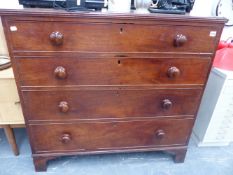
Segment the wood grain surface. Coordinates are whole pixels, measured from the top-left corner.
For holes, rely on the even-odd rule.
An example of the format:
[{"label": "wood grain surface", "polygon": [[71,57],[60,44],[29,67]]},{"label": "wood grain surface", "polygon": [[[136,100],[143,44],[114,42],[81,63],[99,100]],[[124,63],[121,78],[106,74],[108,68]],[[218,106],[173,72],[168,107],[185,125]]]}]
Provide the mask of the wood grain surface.
[{"label": "wood grain surface", "polygon": [[162,150],[172,154],[175,162],[180,163],[184,161],[189,139],[198,108],[224,24],[226,20],[222,18],[194,17],[187,15],[138,14],[132,13],[123,14],[105,13],[71,13],[59,10],[48,10],[29,9],[25,10],[0,10],[12,64],[27,127],[36,171],[46,171],[47,161],[62,155],[72,155]]},{"label": "wood grain surface", "polygon": [[[60,120],[65,121],[77,119],[86,120],[84,119],[117,118],[149,117],[164,116],[189,115],[188,117],[195,115],[201,95],[201,89],[153,89],[151,90],[100,90],[56,91],[29,91],[23,93],[23,98],[29,114],[27,118],[29,121],[38,120],[38,121],[45,120],[51,121],[52,120]],[[58,105],[62,102],[66,102],[69,109],[64,112],[63,113]],[[170,100],[172,104],[171,108],[166,108],[164,105],[166,99]]]},{"label": "wood grain surface", "polygon": [[[107,23],[80,23],[58,22],[51,22],[57,18],[55,18],[50,21],[42,22],[34,21],[10,21],[8,24],[9,27],[13,26],[17,27],[17,31],[13,32],[10,32],[11,37],[12,49],[15,51],[52,51],[56,52],[65,51],[96,52],[192,52],[203,53],[205,52],[210,53],[214,52],[216,39],[217,38],[209,36],[211,31],[215,31],[217,36],[218,26],[205,27],[201,28],[197,26],[188,27],[190,26],[170,25],[150,25],[128,24],[121,24]],[[58,32],[63,35],[62,44],[57,45],[52,42],[50,36],[54,32]],[[176,45],[177,35],[182,35],[186,36],[187,40],[183,45]]]},{"label": "wood grain surface", "polygon": [[[192,58],[126,58],[119,57],[107,58],[95,58],[65,57],[45,57],[21,58],[16,60],[20,79],[19,85],[24,86],[47,86],[82,85],[147,85],[170,84],[174,85],[179,84],[198,84],[203,85],[205,82],[211,61],[209,58],[202,58],[198,57]],[[61,79],[53,74],[57,67],[64,67],[66,76]],[[170,67],[176,67],[181,73],[176,77],[169,77],[168,72]]]},{"label": "wood grain surface", "polygon": [[[170,145],[185,145],[189,136],[190,128],[193,123],[193,119],[180,120],[178,119],[171,120],[149,120],[127,121],[116,122],[112,121],[108,122],[87,122],[67,124],[59,124],[37,125],[29,125],[29,129],[33,140],[34,150],[36,153],[57,152],[80,151],[87,151],[104,150],[134,148],[152,147],[156,147]],[[161,138],[158,134],[158,131],[162,131],[165,133]],[[65,136],[67,137],[65,140]]]}]

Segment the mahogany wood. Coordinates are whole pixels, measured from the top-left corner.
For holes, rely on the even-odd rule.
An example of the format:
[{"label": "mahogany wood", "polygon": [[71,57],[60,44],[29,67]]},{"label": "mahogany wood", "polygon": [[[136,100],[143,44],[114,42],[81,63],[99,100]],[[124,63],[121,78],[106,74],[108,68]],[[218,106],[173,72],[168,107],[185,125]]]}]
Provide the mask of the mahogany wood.
[{"label": "mahogany wood", "polygon": [[179,77],[180,75],[180,71],[177,67],[173,66],[169,68],[167,72],[168,77],[174,79]]},{"label": "mahogany wood", "polygon": [[174,162],[179,163],[183,163],[184,162],[187,150],[187,148],[183,148],[183,149],[166,150],[166,152],[173,155],[174,157]]},{"label": "mahogany wood", "polygon": [[[203,52],[213,52],[214,50],[215,37],[210,37],[210,31],[218,31],[218,26],[205,27],[193,26],[192,27],[181,25],[159,25],[146,25],[134,24],[134,21],[127,21],[126,24],[122,23],[120,24],[112,22],[98,23],[97,21],[93,23],[57,22],[58,18],[54,18],[49,21],[36,21],[24,22],[24,18],[17,17],[17,20],[12,20],[8,22],[8,26],[17,26],[18,30],[19,31],[11,33],[12,45],[14,51],[63,51],[102,52],[194,52],[198,53]],[[180,47],[174,46],[174,37],[180,36],[176,41]],[[51,32],[54,37],[59,37],[62,39],[52,39],[53,43],[51,43]],[[189,40],[185,41],[185,40],[182,36],[186,36]],[[54,44],[54,42],[58,42],[60,44]],[[22,43],[22,41],[28,41],[26,42]],[[29,30],[34,32],[28,32]]]},{"label": "mahogany wood", "polygon": [[177,34],[174,39],[174,44],[176,47],[180,47],[183,46],[187,41],[188,43],[188,40],[186,36],[182,34]]},{"label": "mahogany wood", "polygon": [[226,20],[222,18],[192,17],[188,15],[168,15],[127,13],[123,14],[105,13],[76,13],[54,10],[20,9],[22,10],[0,10],[2,20],[14,72],[28,132],[36,171],[46,171],[47,161],[59,156],[142,151],[165,151],[174,155],[174,162],[183,162],[186,154],[188,142],[201,98],[221,33]]},{"label": "mahogany wood", "polygon": [[165,134],[164,130],[160,129],[161,130],[157,130],[156,133],[156,137],[159,139],[163,139],[165,137],[166,133]]},{"label": "mahogany wood", "polygon": [[[146,117],[167,116],[185,115],[189,117],[194,115],[197,109],[201,95],[201,89],[161,89],[146,90],[91,90],[53,91],[27,91],[23,93],[23,98],[27,106],[27,112],[32,115],[27,116],[27,120],[60,120],[65,121],[73,119],[87,119],[110,118],[119,118]],[[173,103],[172,107],[167,107],[163,102],[167,99]],[[59,107],[62,102],[62,109]]]},{"label": "mahogany wood", "polygon": [[[176,85],[177,84],[204,84],[207,77],[207,73],[212,59],[195,57],[196,58],[126,58],[122,57],[112,58],[94,58],[68,57],[62,56],[62,57],[24,58],[16,59],[17,67],[20,74],[20,86],[53,86],[76,85],[147,85],[170,84]],[[54,77],[54,70],[57,70]]]},{"label": "mahogany wood", "polygon": [[193,123],[193,119],[169,119],[165,120],[161,119],[148,119],[150,120],[110,121],[77,122],[65,124],[59,123],[54,124],[50,123],[45,125],[37,124],[32,124],[28,126],[33,139],[34,149],[35,153],[52,153],[56,150],[55,152],[83,151],[107,150],[116,149],[124,149],[132,147],[132,148],[155,147],[178,145],[185,145],[188,139],[188,134]]},{"label": "mahogany wood", "polygon": [[62,45],[63,43],[63,34],[57,31],[56,32],[52,32],[49,37],[52,44],[54,44],[56,46]]},{"label": "mahogany wood", "polygon": [[34,155],[33,160],[35,166],[35,170],[38,172],[43,172],[47,170],[47,161],[52,160],[50,159],[54,159],[57,157],[51,156],[45,156],[47,157],[43,156],[35,156]]},{"label": "mahogany wood", "polygon": [[163,102],[162,107],[166,110],[172,109],[171,108],[173,104],[171,101],[172,100],[166,99],[164,99]]},{"label": "mahogany wood", "polygon": [[60,112],[65,113],[67,113],[69,110],[69,106],[68,102],[64,101],[60,101],[62,102],[59,102],[58,108],[60,109]]},{"label": "mahogany wood", "polygon": [[[59,79],[66,79],[67,75],[66,70],[64,67],[60,66],[59,66],[55,68],[54,73],[55,77]],[[41,71],[43,71],[42,69]]]}]

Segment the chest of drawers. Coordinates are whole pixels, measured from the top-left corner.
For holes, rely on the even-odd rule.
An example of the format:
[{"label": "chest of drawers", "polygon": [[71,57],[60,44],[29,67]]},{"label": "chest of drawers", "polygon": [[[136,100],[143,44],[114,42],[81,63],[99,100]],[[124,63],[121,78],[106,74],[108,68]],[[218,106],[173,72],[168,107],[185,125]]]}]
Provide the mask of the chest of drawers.
[{"label": "chest of drawers", "polygon": [[212,62],[215,51],[225,20],[217,18],[198,18],[187,16],[153,15],[94,13],[72,13],[56,11],[17,10],[1,10],[1,14],[8,45],[12,59],[14,71],[28,131],[36,171],[46,171],[46,161],[60,156],[69,155],[125,152],[146,151],[166,151],[173,154],[176,162],[184,162],[188,142],[199,104]]}]

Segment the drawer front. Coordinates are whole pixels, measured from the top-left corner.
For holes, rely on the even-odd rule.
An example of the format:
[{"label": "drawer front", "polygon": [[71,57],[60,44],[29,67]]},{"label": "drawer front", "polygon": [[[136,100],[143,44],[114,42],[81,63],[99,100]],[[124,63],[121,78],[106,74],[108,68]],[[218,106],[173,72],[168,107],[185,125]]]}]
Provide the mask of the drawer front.
[{"label": "drawer front", "polygon": [[11,41],[13,50],[18,51],[69,51],[92,52],[182,52],[213,53],[215,46],[215,37],[210,36],[210,31],[218,31],[218,28],[214,27],[185,26],[165,25],[151,25],[125,24],[103,23],[91,23],[53,22],[49,21],[45,22],[21,21],[8,21],[9,31],[12,26],[17,27],[17,31],[11,31]]},{"label": "drawer front", "polygon": [[53,58],[49,57],[36,58],[21,58],[17,59],[18,69],[20,76],[20,86],[43,86],[76,85],[141,85],[164,84],[204,84],[207,77],[210,64],[210,59],[208,58],[155,58],[96,58],[60,57]]},{"label": "drawer front", "polygon": [[185,145],[191,131],[193,120],[189,119],[181,120],[183,119],[177,119],[171,120],[144,120],[138,121],[104,122],[92,123],[92,122],[69,124],[59,124],[37,125],[29,125],[30,136],[31,136],[33,143],[33,151],[37,153],[41,152],[78,151],[100,151],[118,149],[122,149],[150,147],[156,147],[174,145]]},{"label": "drawer front", "polygon": [[28,91],[23,92],[23,97],[25,105],[27,106],[28,120],[58,120],[81,119],[113,118],[138,117],[170,116],[171,115],[194,115],[198,106],[201,94],[201,89],[154,89],[152,90],[87,90],[65,91]]}]

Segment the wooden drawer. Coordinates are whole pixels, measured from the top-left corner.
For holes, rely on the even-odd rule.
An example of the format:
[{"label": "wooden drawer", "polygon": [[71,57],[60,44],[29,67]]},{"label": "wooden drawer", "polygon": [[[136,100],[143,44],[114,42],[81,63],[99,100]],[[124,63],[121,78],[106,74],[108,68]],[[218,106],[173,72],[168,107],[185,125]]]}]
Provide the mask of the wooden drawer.
[{"label": "wooden drawer", "polygon": [[27,91],[23,92],[23,97],[25,105],[27,106],[28,120],[59,120],[82,119],[112,118],[137,117],[146,117],[180,115],[194,115],[197,109],[201,94],[201,89],[151,89],[149,90],[90,90],[56,91]]},{"label": "wooden drawer", "polygon": [[21,58],[17,59],[18,66],[18,71],[20,75],[20,86],[48,86],[71,85],[140,85],[163,84],[204,84],[206,79],[210,64],[210,59],[197,57],[193,58],[90,58],[68,57],[35,57],[31,58]]},{"label": "wooden drawer", "polygon": [[[77,23],[73,22],[29,21],[12,21],[8,21],[8,27],[14,30],[10,31],[12,48],[15,51],[56,51],[54,52],[63,51],[96,52],[182,52],[211,53],[215,50],[216,38],[209,35],[211,31],[217,32],[219,28],[211,26],[207,27],[191,26],[161,25],[149,25],[129,24],[99,23]],[[174,43],[178,43],[176,47]]]},{"label": "wooden drawer", "polygon": [[189,136],[193,122],[192,119],[171,119],[167,120],[148,120],[108,122],[82,122],[66,124],[29,125],[29,130],[32,138],[33,148],[35,153],[52,152],[79,151],[83,152],[88,151],[100,151],[118,149],[142,148],[151,147],[155,147],[177,145],[185,145]]}]

